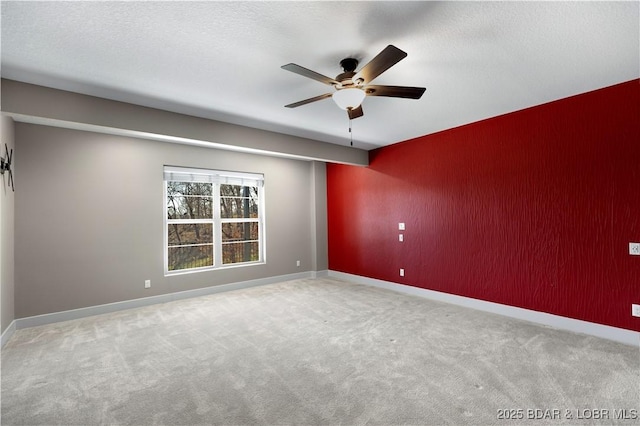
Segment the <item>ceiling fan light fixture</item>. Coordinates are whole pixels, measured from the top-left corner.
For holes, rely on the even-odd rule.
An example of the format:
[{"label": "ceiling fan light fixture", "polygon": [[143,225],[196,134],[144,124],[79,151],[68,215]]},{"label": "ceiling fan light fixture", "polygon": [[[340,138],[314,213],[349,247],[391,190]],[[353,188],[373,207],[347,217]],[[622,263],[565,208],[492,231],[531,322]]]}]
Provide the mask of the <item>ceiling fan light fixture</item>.
[{"label": "ceiling fan light fixture", "polygon": [[366,96],[366,93],[362,89],[356,88],[345,88],[337,91],[333,93],[332,97],[335,102],[341,109],[346,110],[358,108]]}]

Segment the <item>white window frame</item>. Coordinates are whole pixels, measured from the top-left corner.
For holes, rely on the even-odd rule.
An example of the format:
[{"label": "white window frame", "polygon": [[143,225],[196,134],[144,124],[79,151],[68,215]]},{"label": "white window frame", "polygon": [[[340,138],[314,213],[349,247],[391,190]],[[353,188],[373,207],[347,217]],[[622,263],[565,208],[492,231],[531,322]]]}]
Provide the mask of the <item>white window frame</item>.
[{"label": "white window frame", "polygon": [[[164,166],[163,191],[163,215],[164,275],[166,276],[205,271],[234,268],[266,263],[265,240],[264,175],[260,174],[173,166]],[[168,253],[169,249],[168,228],[171,223],[211,223],[213,230],[213,266],[198,267],[176,270],[169,270]],[[185,221],[168,218],[168,194],[167,185],[168,181],[212,183],[213,219],[190,219]],[[258,240],[249,240],[245,242],[258,242],[259,257],[258,261],[253,261],[223,264],[223,251],[222,226],[226,223],[245,223],[248,222],[258,223]],[[258,218],[221,218],[221,202],[220,187],[223,184],[258,187]]]}]

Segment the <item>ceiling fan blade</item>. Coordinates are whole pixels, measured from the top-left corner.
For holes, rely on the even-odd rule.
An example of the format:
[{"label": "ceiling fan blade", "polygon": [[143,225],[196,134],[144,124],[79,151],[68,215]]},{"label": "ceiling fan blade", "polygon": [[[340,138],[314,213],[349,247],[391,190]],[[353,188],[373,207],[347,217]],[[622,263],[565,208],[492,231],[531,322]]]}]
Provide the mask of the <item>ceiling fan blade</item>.
[{"label": "ceiling fan blade", "polygon": [[392,45],[389,45],[375,57],[357,73],[353,76],[353,81],[362,80],[362,84],[366,84],[370,82],[385,71],[407,56],[407,53]]},{"label": "ceiling fan blade", "polygon": [[285,106],[285,107],[290,108],[294,108],[311,103],[317,101],[325,99],[331,97],[332,95],[331,93],[328,93],[300,101],[286,105]]},{"label": "ceiling fan blade", "polygon": [[334,85],[339,84],[339,82],[329,77],[323,75],[316,72],[303,67],[296,64],[291,63],[281,66],[281,68],[300,75],[307,77],[328,85]]},{"label": "ceiling fan blade", "polygon": [[367,96],[378,96],[393,97],[415,99],[420,99],[427,88],[421,87],[395,86],[374,85],[370,85],[363,88]]},{"label": "ceiling fan blade", "polygon": [[347,110],[349,118],[352,119],[358,118],[363,116],[363,110],[361,105],[356,108]]}]

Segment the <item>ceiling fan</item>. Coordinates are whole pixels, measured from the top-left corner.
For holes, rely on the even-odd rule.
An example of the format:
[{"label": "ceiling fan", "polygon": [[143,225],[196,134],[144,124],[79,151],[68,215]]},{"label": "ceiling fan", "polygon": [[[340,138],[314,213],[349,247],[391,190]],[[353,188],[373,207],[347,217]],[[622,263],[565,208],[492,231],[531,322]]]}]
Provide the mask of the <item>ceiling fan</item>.
[{"label": "ceiling fan", "polygon": [[332,93],[328,93],[286,105],[287,108],[294,108],[331,97],[339,107],[346,110],[350,119],[354,119],[363,116],[363,112],[361,104],[366,96],[379,96],[415,99],[419,99],[426,89],[422,87],[394,86],[370,85],[371,81],[407,56],[407,53],[392,45],[389,45],[357,72],[358,60],[354,58],[346,58],[339,62],[344,71],[333,79],[293,63],[283,65],[281,68],[312,79],[331,86],[336,90]]}]

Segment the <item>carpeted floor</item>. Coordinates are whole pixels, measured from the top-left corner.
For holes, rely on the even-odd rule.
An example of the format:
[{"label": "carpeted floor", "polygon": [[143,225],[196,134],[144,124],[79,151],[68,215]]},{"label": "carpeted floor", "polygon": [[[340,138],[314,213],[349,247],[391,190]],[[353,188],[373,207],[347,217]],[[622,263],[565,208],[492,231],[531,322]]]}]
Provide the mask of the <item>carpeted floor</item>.
[{"label": "carpeted floor", "polygon": [[317,424],[368,425],[601,424],[640,424],[640,348],[552,329],[494,315],[379,289],[326,278],[293,281],[185,300],[17,331],[2,351],[2,425],[118,425],[210,425],[310,425]]}]

